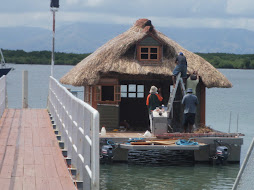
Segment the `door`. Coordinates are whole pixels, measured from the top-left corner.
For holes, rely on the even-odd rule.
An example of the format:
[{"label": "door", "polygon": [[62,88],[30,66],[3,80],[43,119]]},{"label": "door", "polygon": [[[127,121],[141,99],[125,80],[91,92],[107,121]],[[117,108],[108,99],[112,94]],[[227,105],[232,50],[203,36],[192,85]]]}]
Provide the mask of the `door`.
[{"label": "door", "polygon": [[120,123],[126,121],[129,125],[130,130],[137,131],[143,131],[147,129],[148,129],[148,113],[146,105],[145,86],[144,84],[140,83],[137,84],[133,83],[122,82],[121,85],[121,93],[120,114]]}]

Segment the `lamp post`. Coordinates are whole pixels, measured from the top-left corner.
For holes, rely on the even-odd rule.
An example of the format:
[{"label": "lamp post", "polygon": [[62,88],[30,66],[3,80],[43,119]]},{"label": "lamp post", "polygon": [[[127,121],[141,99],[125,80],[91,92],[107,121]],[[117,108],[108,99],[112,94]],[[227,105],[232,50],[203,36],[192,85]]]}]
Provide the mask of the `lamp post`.
[{"label": "lamp post", "polygon": [[54,57],[55,43],[55,12],[57,12],[59,7],[59,0],[51,0],[51,3],[50,4],[51,10],[53,14],[53,28],[52,43],[52,49],[51,64],[51,75],[53,78],[54,69],[55,55]]}]

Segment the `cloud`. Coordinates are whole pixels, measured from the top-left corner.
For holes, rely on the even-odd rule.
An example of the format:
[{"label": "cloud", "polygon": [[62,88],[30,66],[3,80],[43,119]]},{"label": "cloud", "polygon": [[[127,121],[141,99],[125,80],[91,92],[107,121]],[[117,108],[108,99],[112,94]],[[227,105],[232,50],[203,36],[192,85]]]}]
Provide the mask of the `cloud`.
[{"label": "cloud", "polygon": [[102,2],[104,2],[104,0],[87,0],[87,5],[89,6],[93,6],[91,7],[101,5]]},{"label": "cloud", "polygon": [[[245,17],[231,18],[223,18],[221,19],[208,17],[204,18],[184,18],[170,17],[172,16],[166,17],[148,16],[144,18],[150,19],[155,27],[166,27],[189,28],[242,28],[254,31],[254,18],[245,19]],[[130,25],[134,24],[137,19],[142,17],[128,16],[122,16],[113,14],[109,14],[84,12],[69,12],[67,13],[60,13],[59,16],[60,21],[68,23],[77,22],[101,23],[102,19],[104,24],[115,24]]]},{"label": "cloud", "polygon": [[[77,22],[99,23],[110,24],[133,25],[137,19],[142,18],[146,18],[150,19],[155,27],[164,27],[191,28],[241,28],[250,30],[254,31],[254,18],[237,17],[237,18],[232,17],[226,18],[198,17],[192,17],[186,18],[176,17],[170,16],[164,17],[149,15],[145,17],[131,16],[125,16],[119,15],[112,13],[88,12],[62,12],[60,11],[56,13],[56,27],[66,24],[71,24]],[[11,26],[26,26],[41,27],[49,29],[53,28],[52,27],[52,15],[50,11],[46,12],[34,12],[9,14],[5,13],[0,14],[0,27]]]},{"label": "cloud", "polygon": [[[66,0],[66,5],[74,5],[80,3],[80,0]],[[61,7],[61,0],[59,3]]]},{"label": "cloud", "polygon": [[253,17],[254,13],[253,9],[254,5],[254,1],[252,0],[227,0],[227,5],[226,12],[233,15],[240,15],[244,16],[243,15],[247,16],[252,15]]},{"label": "cloud", "polygon": [[[133,1],[117,0],[60,0],[60,8],[56,15],[56,26],[70,23],[81,22],[107,23],[112,24],[123,24],[130,25],[140,18],[150,18],[155,26],[178,27],[185,28],[189,27],[193,28],[195,27],[202,28],[206,27],[211,28],[221,28],[225,27],[230,28],[242,28],[252,30],[254,30],[254,26],[253,22],[254,16],[254,11],[251,10],[254,5],[254,0],[248,0],[180,0],[182,1],[174,0],[137,0]],[[5,1],[1,4],[6,5],[0,7],[0,26],[34,26],[46,28],[51,28],[52,18],[49,5],[50,0],[46,1],[22,0],[14,0],[10,1]]]},{"label": "cloud", "polygon": [[7,27],[24,26],[37,27],[48,28],[46,29],[51,28],[52,22],[52,17],[50,11],[46,12],[36,12],[20,13],[16,13],[9,15],[11,14],[5,13],[1,13],[0,16],[0,27]]}]

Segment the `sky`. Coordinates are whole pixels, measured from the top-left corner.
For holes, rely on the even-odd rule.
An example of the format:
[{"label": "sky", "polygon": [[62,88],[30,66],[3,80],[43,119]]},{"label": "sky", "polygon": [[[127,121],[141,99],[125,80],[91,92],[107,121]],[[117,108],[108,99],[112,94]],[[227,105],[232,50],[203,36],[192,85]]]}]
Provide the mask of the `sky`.
[{"label": "sky", "polygon": [[[132,25],[138,18],[147,18],[152,20],[153,26],[179,28],[239,28],[254,31],[254,0],[59,0],[60,7],[56,14],[56,27],[62,26],[79,22],[111,24]],[[52,13],[50,10],[50,0],[2,0],[0,8],[0,27],[11,27],[20,26],[39,27],[48,29],[52,29]]]}]

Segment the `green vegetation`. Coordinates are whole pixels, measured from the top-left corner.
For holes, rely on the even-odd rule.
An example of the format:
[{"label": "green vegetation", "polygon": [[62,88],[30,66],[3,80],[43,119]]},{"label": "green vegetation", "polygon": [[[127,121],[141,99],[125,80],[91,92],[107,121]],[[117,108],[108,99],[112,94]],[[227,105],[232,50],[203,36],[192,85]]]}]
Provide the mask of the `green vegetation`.
[{"label": "green vegetation", "polygon": [[254,54],[236,54],[218,53],[195,53],[202,57],[214,66],[214,67],[219,68],[224,68],[243,69],[254,69]]},{"label": "green vegetation", "polygon": [[[254,69],[254,54],[244,54],[242,55],[238,54],[216,53],[195,53],[202,57],[209,62],[216,68],[224,68],[245,69]],[[40,51],[26,52],[22,50],[2,50],[7,63],[26,64],[51,64],[51,51]],[[65,53],[55,52],[55,65],[75,65],[89,55],[90,53],[83,54]]]},{"label": "green vegetation", "polygon": [[[51,52],[49,51],[40,51],[26,52],[22,50],[3,50],[2,49],[6,64],[7,63],[26,64],[42,64],[47,65],[51,64]],[[90,54],[80,54],[68,53],[64,53],[56,52],[55,55],[55,65],[75,65],[78,63]]]}]

